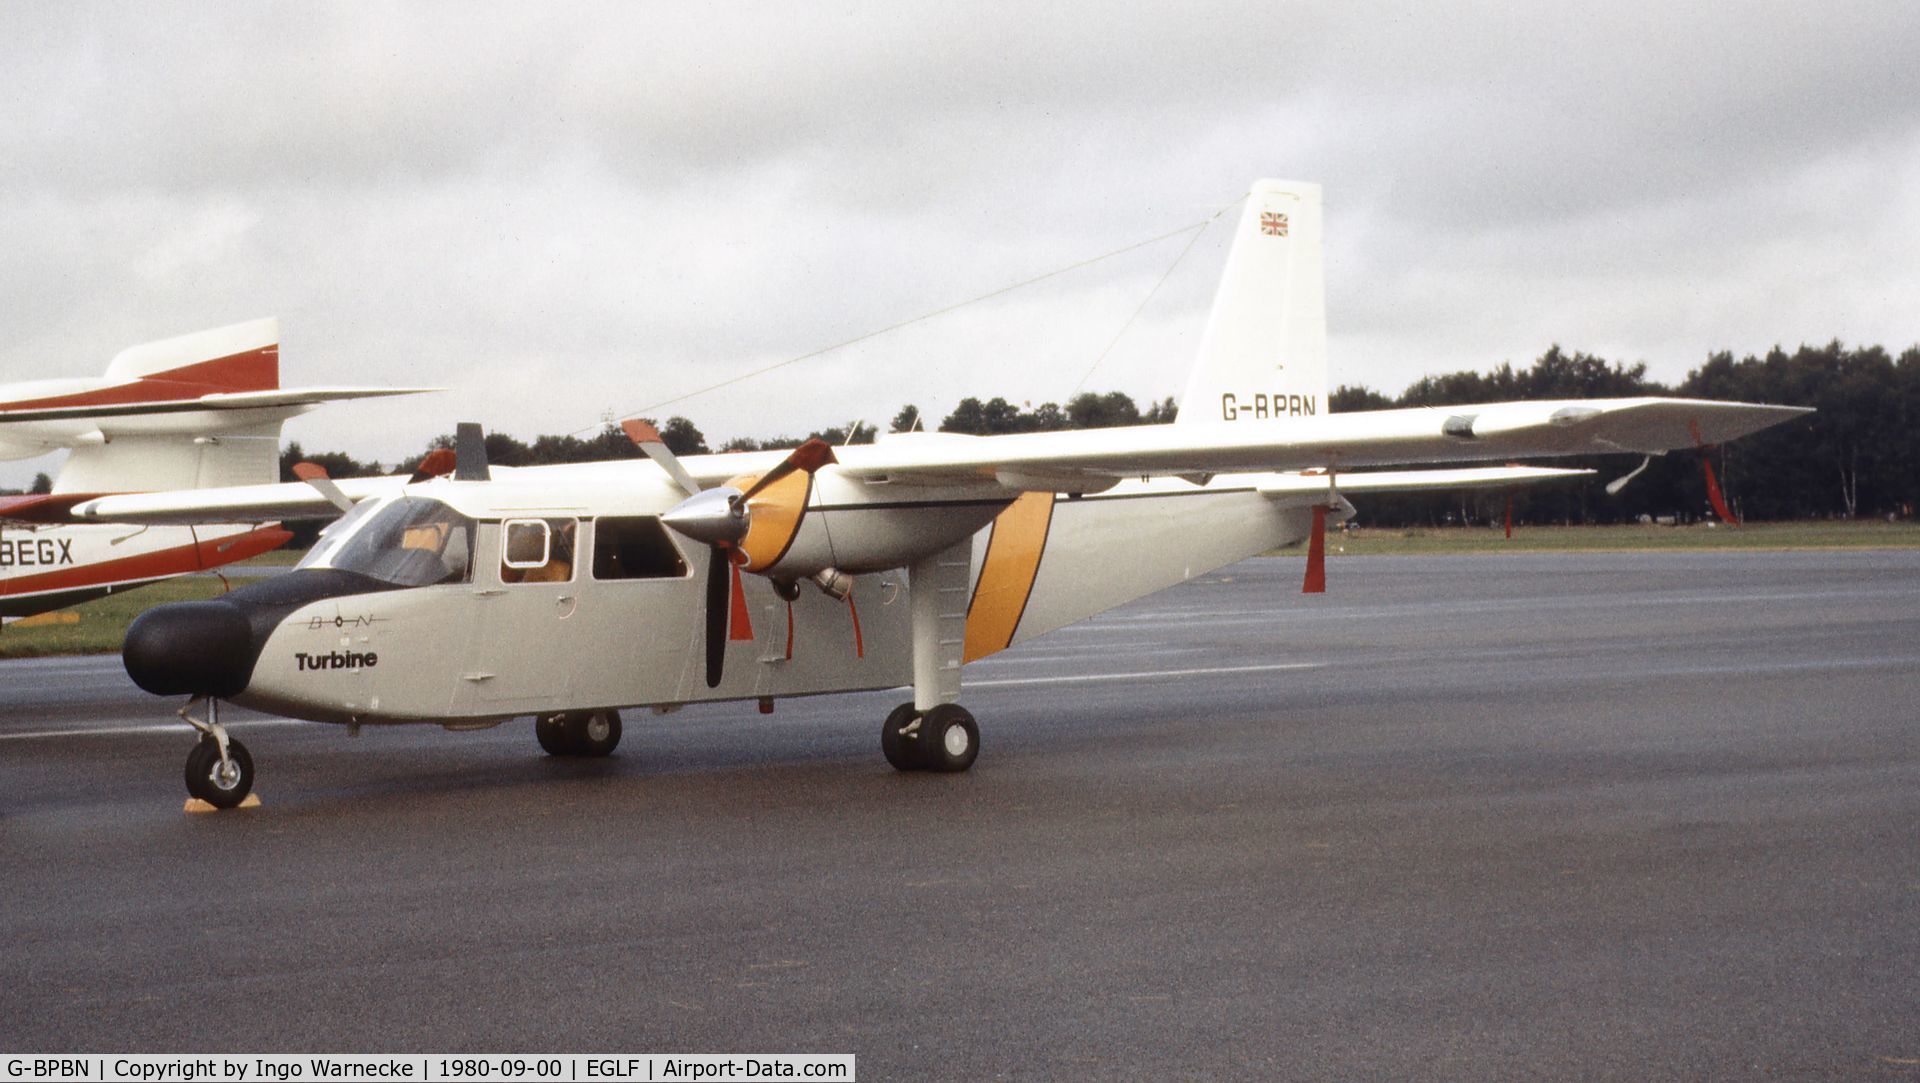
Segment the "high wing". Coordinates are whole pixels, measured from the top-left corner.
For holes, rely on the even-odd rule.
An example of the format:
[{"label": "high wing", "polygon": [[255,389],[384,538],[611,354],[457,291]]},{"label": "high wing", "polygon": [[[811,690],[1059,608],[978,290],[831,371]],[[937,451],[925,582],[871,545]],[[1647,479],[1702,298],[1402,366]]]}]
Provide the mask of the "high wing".
[{"label": "high wing", "polygon": [[[1629,452],[1647,454],[1720,443],[1811,412],[1808,408],[1660,398],[1515,402],[1446,408],[1417,408],[1289,418],[1285,425],[1163,425],[984,437],[899,433],[873,446],[841,448],[842,469],[854,478],[903,484],[951,484],[990,480],[1009,490],[1092,493],[1126,477],[1333,469]],[[715,475],[712,458],[686,460],[690,470],[704,482]]]},{"label": "high wing", "polygon": [[[125,494],[97,497],[76,504],[70,512],[74,520],[144,524],[189,524],[330,519],[340,514],[340,509],[307,483],[295,482],[209,489]],[[353,501],[398,491],[410,481],[405,474],[377,477],[341,479],[334,483]]]},{"label": "high wing", "polygon": [[1593,476],[1595,470],[1513,466],[1501,467],[1399,471],[1373,471],[1339,475],[1324,473],[1274,473],[1255,476],[1254,488],[1264,495],[1281,498],[1300,498],[1311,503],[1323,503],[1332,493],[1359,494],[1446,491],[1510,488],[1521,485]]}]

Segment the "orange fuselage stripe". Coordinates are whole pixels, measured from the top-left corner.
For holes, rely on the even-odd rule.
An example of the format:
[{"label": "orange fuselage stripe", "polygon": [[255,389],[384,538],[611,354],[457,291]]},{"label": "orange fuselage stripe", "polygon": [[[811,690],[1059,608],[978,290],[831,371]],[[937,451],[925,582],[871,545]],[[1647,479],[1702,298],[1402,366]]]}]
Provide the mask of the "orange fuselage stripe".
[{"label": "orange fuselage stripe", "polygon": [[1001,651],[1010,644],[1029,601],[1046,544],[1055,500],[1053,493],[1030,492],[1023,494],[996,517],[967,617],[964,658],[968,663]]}]

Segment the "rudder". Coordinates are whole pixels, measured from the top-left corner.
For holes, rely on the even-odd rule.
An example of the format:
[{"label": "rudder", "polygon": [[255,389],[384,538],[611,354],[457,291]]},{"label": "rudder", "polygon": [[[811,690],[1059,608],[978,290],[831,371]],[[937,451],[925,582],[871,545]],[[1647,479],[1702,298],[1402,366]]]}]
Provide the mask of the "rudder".
[{"label": "rudder", "polygon": [[1271,422],[1326,413],[1328,396],[1321,189],[1317,184],[1263,179],[1252,186],[1237,225],[1226,264],[1177,419],[1181,423]]}]

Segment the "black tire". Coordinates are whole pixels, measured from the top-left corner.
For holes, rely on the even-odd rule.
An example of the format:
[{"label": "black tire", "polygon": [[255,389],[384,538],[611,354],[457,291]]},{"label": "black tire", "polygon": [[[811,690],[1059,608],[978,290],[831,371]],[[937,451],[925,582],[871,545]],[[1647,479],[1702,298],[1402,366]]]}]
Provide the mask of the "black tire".
[{"label": "black tire", "polygon": [[979,733],[977,725],[971,714],[956,704],[943,704],[932,709],[924,717],[919,735],[921,746],[919,753],[924,769],[937,772],[962,772],[970,768],[977,757],[979,749]]},{"label": "black tire", "polygon": [[922,769],[918,758],[920,742],[917,736],[905,736],[901,731],[919,716],[911,701],[900,705],[891,712],[883,724],[881,743],[883,754],[890,765],[902,772]]},{"label": "black tire", "polygon": [[222,777],[218,743],[211,737],[203,736],[188,756],[184,772],[186,787],[190,795],[220,809],[230,809],[239,805],[250,793],[254,782],[254,769],[249,752],[239,740],[228,738],[228,758],[234,769],[229,777]]},{"label": "black tire", "polygon": [[535,734],[540,747],[548,754],[554,756],[563,756],[571,754],[567,742],[566,715],[556,713],[535,716]]},{"label": "black tire", "polygon": [[566,715],[564,723],[569,753],[576,756],[589,757],[603,757],[612,753],[619,743],[622,733],[621,721],[618,712],[612,709],[599,709],[590,711],[571,712]]}]

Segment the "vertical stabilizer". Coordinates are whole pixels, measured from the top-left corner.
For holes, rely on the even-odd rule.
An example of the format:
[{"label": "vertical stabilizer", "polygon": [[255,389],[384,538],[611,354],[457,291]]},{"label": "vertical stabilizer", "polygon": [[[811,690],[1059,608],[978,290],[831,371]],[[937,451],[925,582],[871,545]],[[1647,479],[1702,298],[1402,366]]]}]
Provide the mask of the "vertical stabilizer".
[{"label": "vertical stabilizer", "polygon": [[1326,414],[1328,397],[1321,190],[1317,184],[1263,179],[1252,186],[1233,236],[1226,265],[1178,416],[1180,423],[1218,423],[1285,424],[1289,418]]},{"label": "vertical stabilizer", "polygon": [[190,384],[216,391],[259,391],[279,388],[278,353],[279,334],[277,319],[269,317],[130,347],[116,355],[105,372],[108,381],[152,380]]}]

